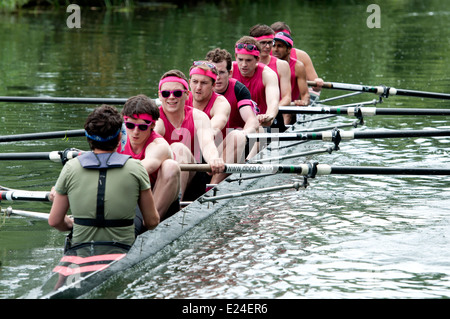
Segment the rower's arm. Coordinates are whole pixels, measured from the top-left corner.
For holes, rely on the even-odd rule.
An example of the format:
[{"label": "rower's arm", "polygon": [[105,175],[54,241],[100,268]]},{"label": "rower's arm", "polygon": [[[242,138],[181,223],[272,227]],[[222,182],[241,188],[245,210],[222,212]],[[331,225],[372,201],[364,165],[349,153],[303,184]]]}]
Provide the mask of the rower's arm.
[{"label": "rower's arm", "polygon": [[145,158],[141,162],[149,175],[153,173],[158,170],[164,160],[168,159],[172,159],[172,153],[169,145],[164,139],[158,138],[151,143],[146,147],[145,153]]},{"label": "rower's arm", "polygon": [[258,132],[257,131],[259,126],[259,124],[258,120],[253,110],[252,106],[248,105],[249,106],[244,106],[239,109],[239,112],[241,117],[245,123],[243,129],[245,133],[245,134]]},{"label": "rower's arm", "polygon": [[156,122],[155,126],[154,131],[160,135],[163,136],[165,135],[165,128],[163,120],[160,117]]},{"label": "rower's arm", "polygon": [[49,216],[48,222],[50,226],[60,231],[68,231],[72,230],[73,226],[73,220],[66,215],[69,209],[69,203],[68,196],[60,194],[56,191],[54,194],[53,202]]},{"label": "rower's arm", "polygon": [[306,71],[305,67],[303,63],[299,61],[296,62],[295,69],[297,81],[297,84],[299,88],[300,94],[300,100],[298,100],[294,101],[295,105],[305,106],[309,105],[310,101],[310,97],[307,82]]},{"label": "rower's arm", "polygon": [[265,67],[263,71],[263,80],[265,87],[266,100],[267,108],[266,114],[267,122],[261,124],[265,126],[269,126],[272,124],[278,113],[280,97],[280,92],[278,82],[278,78],[275,72],[268,67]]},{"label": "rower's arm", "polygon": [[155,228],[160,222],[160,217],[155,205],[154,200],[150,187],[148,190],[141,190],[138,204],[140,209],[142,213],[143,218],[145,227],[150,230]]},{"label": "rower's arm", "polygon": [[216,100],[213,107],[213,115],[211,119],[211,127],[213,131],[214,136],[216,136],[221,133],[222,130],[226,125],[228,121],[231,110],[231,107],[228,101],[225,97],[221,96],[219,96]]},{"label": "rower's arm", "polygon": [[277,60],[277,65],[279,77],[280,96],[281,98],[278,104],[282,106],[286,106],[290,105],[291,101],[292,92],[291,83],[291,77],[290,79],[291,74],[290,67],[288,62],[280,59]]},{"label": "rower's arm", "polygon": [[211,165],[212,172],[215,173],[223,172],[225,168],[223,160],[219,155],[218,149],[215,144],[209,117],[201,111],[194,109],[193,113],[196,130],[197,137],[199,142],[203,157],[207,163]]}]

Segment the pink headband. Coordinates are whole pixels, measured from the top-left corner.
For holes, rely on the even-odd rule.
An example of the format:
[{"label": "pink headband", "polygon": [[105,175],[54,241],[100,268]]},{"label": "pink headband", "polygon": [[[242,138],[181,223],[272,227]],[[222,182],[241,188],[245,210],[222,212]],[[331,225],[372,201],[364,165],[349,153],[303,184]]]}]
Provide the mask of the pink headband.
[{"label": "pink headband", "polygon": [[[136,119],[141,119],[151,122],[149,123],[153,123],[155,122],[153,118],[150,114],[143,113],[141,114],[133,114],[133,118]],[[124,120],[126,121],[131,118],[127,116],[124,116]]]},{"label": "pink headband", "polygon": [[215,81],[216,81],[217,77],[217,75],[211,71],[209,70],[205,70],[201,68],[197,67],[194,67],[190,72],[190,74],[188,75],[193,76],[191,75],[196,74],[205,75],[211,78]]},{"label": "pink headband", "polygon": [[279,32],[281,33],[277,33],[274,39],[275,40],[281,40],[286,42],[291,45],[292,48],[293,46],[293,40],[283,34],[283,33]]},{"label": "pink headband", "polygon": [[249,51],[244,48],[240,49],[236,48],[235,51],[236,54],[246,54],[253,55],[257,57],[261,56],[260,55],[260,52],[257,50],[255,50]]},{"label": "pink headband", "polygon": [[278,32],[283,32],[289,34],[290,36],[290,31],[285,29]]},{"label": "pink headband", "polygon": [[161,88],[162,84],[166,83],[167,82],[176,82],[180,83],[188,90],[189,90],[187,81],[184,80],[184,79],[174,76],[170,76],[163,78],[159,83],[159,91]]},{"label": "pink headband", "polygon": [[258,41],[260,41],[266,39],[274,39],[274,35],[265,35],[258,37],[253,37]]}]

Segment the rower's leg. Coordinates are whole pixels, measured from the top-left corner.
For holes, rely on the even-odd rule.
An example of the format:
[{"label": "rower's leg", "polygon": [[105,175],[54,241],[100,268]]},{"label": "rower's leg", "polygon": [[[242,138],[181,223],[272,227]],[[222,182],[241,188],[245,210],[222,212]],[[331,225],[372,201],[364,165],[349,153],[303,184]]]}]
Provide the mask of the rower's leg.
[{"label": "rower's leg", "polygon": [[[246,136],[242,130],[233,130],[228,133],[225,139],[222,144],[218,146],[219,154],[226,163],[244,163],[245,159],[245,154]],[[226,178],[229,174],[222,173],[224,174],[214,174],[211,180],[211,184],[217,184]]]},{"label": "rower's leg", "polygon": [[155,202],[156,207],[160,215],[161,220],[163,220],[169,208],[174,201],[178,200],[180,189],[180,175],[181,173],[179,165],[176,161],[172,160],[165,160],[161,165],[158,174],[157,180],[153,188],[153,195]]},{"label": "rower's leg", "polygon": [[[171,146],[172,150],[175,155],[175,159],[179,164],[183,164],[196,163],[195,159],[191,152],[184,144],[180,143],[172,143]],[[186,189],[191,180],[195,176],[195,172],[191,171],[182,171],[180,175],[180,184],[181,200],[183,200]]]}]

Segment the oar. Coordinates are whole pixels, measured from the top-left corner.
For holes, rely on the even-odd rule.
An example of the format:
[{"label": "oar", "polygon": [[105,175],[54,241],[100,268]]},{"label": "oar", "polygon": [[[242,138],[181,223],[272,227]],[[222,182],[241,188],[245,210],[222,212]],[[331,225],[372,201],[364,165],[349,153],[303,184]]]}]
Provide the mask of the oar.
[{"label": "oar", "polygon": [[80,130],[58,131],[48,132],[32,133],[24,134],[8,135],[0,136],[0,142],[9,142],[15,141],[34,140],[43,139],[60,138],[77,137],[81,136],[85,136],[85,129],[78,129]]},{"label": "oar", "polygon": [[[313,177],[317,175],[344,174],[367,175],[450,175],[450,168],[427,168],[405,167],[383,167],[361,166],[332,166],[327,164],[309,163],[308,164],[290,165],[247,164],[226,164],[224,173],[252,173],[259,174],[266,173],[277,174],[281,173],[296,174]],[[181,164],[180,167],[182,171],[195,171],[210,172],[211,169],[209,164]]]},{"label": "oar", "polygon": [[2,211],[4,214],[5,212],[8,217],[11,215],[16,215],[26,217],[30,217],[39,219],[48,220],[49,216],[49,214],[47,213],[36,212],[13,209],[11,208],[13,207],[9,207],[6,209],[2,209]]},{"label": "oar", "polygon": [[259,139],[284,141],[301,140],[318,140],[338,142],[341,140],[362,139],[371,138],[396,138],[419,137],[427,137],[450,136],[450,130],[385,130],[351,131],[331,130],[333,131],[309,133],[305,132],[281,133],[254,133],[246,135],[250,139],[254,139],[261,140]]},{"label": "oar", "polygon": [[7,191],[0,191],[0,201],[6,200],[7,201],[42,201],[46,202],[50,201],[49,198],[49,192],[41,191],[36,191],[14,190],[9,190]]},{"label": "oar", "polygon": [[[343,90],[364,92],[373,93],[387,97],[390,95],[398,95],[407,96],[428,98],[445,99],[450,99],[450,94],[442,93],[430,92],[411,90],[399,89],[382,86],[372,86],[352,84],[332,82],[324,82],[323,88]],[[314,81],[308,81],[308,86],[317,86],[317,83]]]},{"label": "oar", "polygon": [[388,108],[366,107],[306,107],[284,106],[280,106],[279,111],[283,113],[306,114],[335,114],[339,115],[362,116],[387,115],[419,115],[423,116],[427,115],[434,116],[445,116],[450,115],[450,109],[404,108]]},{"label": "oar", "polygon": [[[10,96],[0,96],[0,102],[37,103],[60,103],[83,104],[106,104],[123,105],[129,98],[89,98],[67,97],[32,97]],[[153,100],[159,105],[162,104],[158,98]]]},{"label": "oar", "polygon": [[64,162],[77,156],[82,155],[83,151],[71,149],[68,149],[64,151],[38,152],[11,153],[0,153],[0,160],[50,160],[56,162]]},{"label": "oar", "polygon": [[17,102],[40,103],[62,103],[85,104],[118,104],[123,105],[127,100],[127,98],[87,98],[65,97],[31,97],[9,96],[0,96],[0,102]]}]

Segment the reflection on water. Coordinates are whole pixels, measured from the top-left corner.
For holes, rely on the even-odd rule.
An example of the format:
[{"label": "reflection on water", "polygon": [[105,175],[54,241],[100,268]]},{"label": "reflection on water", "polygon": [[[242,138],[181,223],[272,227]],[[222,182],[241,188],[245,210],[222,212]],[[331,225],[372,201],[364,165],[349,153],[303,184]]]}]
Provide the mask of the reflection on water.
[{"label": "reflection on water", "polygon": [[[449,206],[450,185],[447,177],[425,176],[420,177],[333,175],[309,180],[310,186],[304,190],[278,192],[233,201],[233,207],[225,208],[143,264],[115,277],[87,298],[432,298],[449,297]],[[203,57],[207,51],[217,46],[232,50],[236,40],[255,24],[284,20],[292,27],[295,43],[309,53],[320,76],[327,81],[374,85],[383,84],[398,88],[448,93],[450,85],[448,63],[450,7],[441,1],[382,1],[382,29],[368,29],[364,23],[367,16],[365,5],[351,3],[310,1],[288,1],[281,6],[277,1],[244,1],[238,6],[209,3],[196,7],[130,14],[84,11],[81,30],[65,30],[60,12],[28,13],[0,16],[0,95],[88,97],[125,97],[141,93],[155,97],[160,76],[169,69],[178,68],[187,73],[192,61]],[[0,298],[18,298],[43,283],[62,254],[64,235],[50,229],[45,222],[21,218],[9,218],[0,227]],[[418,167],[450,167],[450,138],[428,138],[342,141],[339,152],[287,161],[291,163],[313,160],[334,165],[355,165]],[[81,128],[93,105],[5,103],[1,102],[0,134],[5,135]],[[0,185],[28,190],[49,190],[55,182],[62,164],[43,161],[3,161]],[[362,129],[449,129],[450,123],[445,117],[376,116],[366,118]],[[0,143],[0,153],[63,150],[69,147],[88,149],[84,138]],[[446,108],[448,101],[391,96],[377,107]],[[261,180],[256,187],[302,181],[298,176],[282,175]],[[49,212],[49,203],[17,203],[11,204],[18,209]],[[372,100],[373,96],[362,95],[342,102]],[[343,93],[323,90],[322,99]],[[306,147],[320,147],[327,143],[313,142]],[[349,118],[337,118],[337,122],[349,122]],[[12,203],[2,202],[2,209]]]}]

